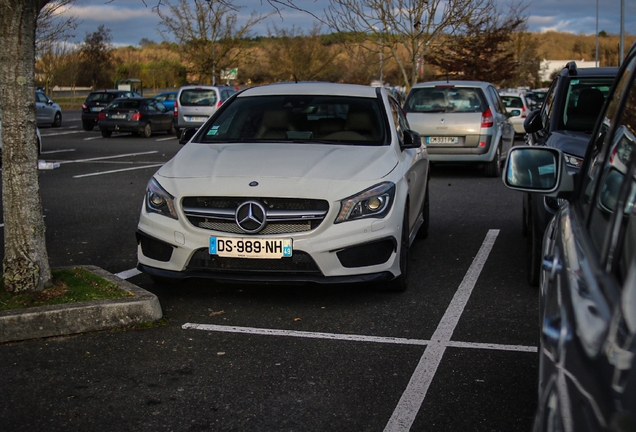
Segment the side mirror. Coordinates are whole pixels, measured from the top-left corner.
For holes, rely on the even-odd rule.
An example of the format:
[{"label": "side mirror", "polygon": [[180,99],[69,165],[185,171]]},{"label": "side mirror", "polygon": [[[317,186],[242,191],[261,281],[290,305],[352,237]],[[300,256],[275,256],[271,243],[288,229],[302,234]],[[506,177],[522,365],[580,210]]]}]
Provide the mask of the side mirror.
[{"label": "side mirror", "polygon": [[507,116],[509,117],[520,116],[521,114],[521,110],[517,109],[514,109],[507,111]]},{"label": "side mirror", "polygon": [[190,141],[197,131],[197,128],[185,128],[187,129],[183,129],[180,135],[179,140],[179,144],[183,145]]},{"label": "side mirror", "polygon": [[418,148],[422,145],[421,138],[420,134],[413,130],[404,130],[404,139],[401,145],[401,149],[414,148]]},{"label": "side mirror", "polygon": [[540,110],[537,109],[531,112],[526,118],[524,122],[524,130],[528,133],[534,133],[544,128],[540,114]]},{"label": "side mirror", "polygon": [[568,172],[564,157],[560,150],[542,146],[519,146],[511,149],[508,155],[502,177],[504,185],[509,189],[527,192],[540,193],[550,196],[564,196],[573,191],[574,184],[572,176]]}]

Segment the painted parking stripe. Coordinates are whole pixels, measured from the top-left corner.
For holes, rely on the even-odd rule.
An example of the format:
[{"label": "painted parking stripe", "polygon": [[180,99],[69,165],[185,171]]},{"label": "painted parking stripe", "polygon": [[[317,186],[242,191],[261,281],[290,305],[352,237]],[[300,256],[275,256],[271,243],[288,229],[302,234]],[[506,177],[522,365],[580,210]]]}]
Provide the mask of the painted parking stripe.
[{"label": "painted parking stripe", "polygon": [[142,272],[135,268],[133,268],[116,274],[114,275],[120,278],[125,280],[141,274],[141,273]]},{"label": "painted parking stripe", "polygon": [[75,149],[60,149],[60,150],[42,151],[41,154],[51,154],[69,152],[74,152],[77,150]]},{"label": "painted parking stripe", "polygon": [[437,328],[431,338],[431,342],[426,348],[406,388],[384,430],[388,432],[409,431],[411,426],[417,415],[431,383],[458,322],[469,299],[475,285],[497,237],[500,230],[490,230],[449,305]]},{"label": "painted parking stripe", "polygon": [[153,154],[158,153],[158,149],[154,151],[141,152],[124,154],[110,156],[91,158],[64,161],[60,161],[60,164],[89,162],[119,158],[129,157],[142,155]]},{"label": "painted parking stripe", "polygon": [[150,168],[163,166],[163,162],[159,164],[156,164],[140,166],[128,168],[124,168],[116,170],[105,171],[101,172],[85,174],[73,176],[72,178],[81,178],[95,176],[110,174],[129,171]]},{"label": "painted parking stripe", "polygon": [[177,139],[176,137],[172,136],[164,138],[156,139],[157,142],[162,141],[174,140]]},{"label": "painted parking stripe", "polygon": [[[426,346],[432,343],[429,340],[400,338],[394,337],[381,337],[365,335],[339,334],[318,332],[314,332],[246,327],[216,325],[206,324],[186,323],[182,325],[182,329],[187,329],[226,333],[233,333],[268,336],[276,336],[333,340],[363,342],[370,342],[386,344],[392,344]],[[445,346],[456,348],[465,348],[508,351],[523,352],[537,352],[537,348],[532,346],[508,345],[481,343],[473,343],[449,341]]]},{"label": "painted parking stripe", "polygon": [[41,132],[41,136],[44,137],[58,136],[65,135],[74,134],[83,133],[85,132],[81,130],[77,130],[75,131],[71,131],[59,132],[43,134]]}]

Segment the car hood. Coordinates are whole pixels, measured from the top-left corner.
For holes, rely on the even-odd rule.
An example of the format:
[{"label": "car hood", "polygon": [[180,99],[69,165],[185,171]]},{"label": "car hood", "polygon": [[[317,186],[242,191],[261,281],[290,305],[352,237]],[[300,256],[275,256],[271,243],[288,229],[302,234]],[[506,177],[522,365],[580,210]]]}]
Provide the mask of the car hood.
[{"label": "car hood", "polygon": [[591,134],[577,131],[554,131],[551,135],[547,143],[548,147],[553,147],[562,151],[568,154],[582,158],[584,157],[591,138]]},{"label": "car hood", "polygon": [[157,175],[168,178],[242,178],[254,180],[269,178],[304,180],[369,181],[382,178],[392,171],[398,163],[397,157],[392,147],[388,146],[375,147],[310,144],[211,144],[189,143],[184,146],[174,158],[167,163],[158,171]]}]

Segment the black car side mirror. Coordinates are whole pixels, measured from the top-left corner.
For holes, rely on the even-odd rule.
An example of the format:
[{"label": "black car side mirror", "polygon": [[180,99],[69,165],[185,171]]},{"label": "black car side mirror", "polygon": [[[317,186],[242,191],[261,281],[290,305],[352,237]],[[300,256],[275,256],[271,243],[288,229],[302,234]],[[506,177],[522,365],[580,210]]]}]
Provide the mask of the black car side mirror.
[{"label": "black car side mirror", "polygon": [[531,112],[526,118],[524,122],[524,129],[527,133],[531,134],[540,131],[544,126],[540,114],[540,110],[537,109]]},{"label": "black car side mirror", "polygon": [[183,129],[180,135],[179,140],[179,144],[185,144],[190,141],[197,131],[197,128],[185,128],[187,129]]},{"label": "black car side mirror", "polygon": [[413,130],[404,130],[404,137],[403,142],[400,147],[402,149],[415,148],[419,148],[421,145],[421,137],[419,133]]}]

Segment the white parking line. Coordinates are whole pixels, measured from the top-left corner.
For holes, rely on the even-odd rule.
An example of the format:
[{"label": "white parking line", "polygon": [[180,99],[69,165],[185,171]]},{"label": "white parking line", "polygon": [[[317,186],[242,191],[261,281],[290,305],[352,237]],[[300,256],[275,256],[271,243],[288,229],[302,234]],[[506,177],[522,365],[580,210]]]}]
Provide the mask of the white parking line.
[{"label": "white parking line", "polygon": [[86,174],[73,176],[72,178],[81,178],[95,176],[110,174],[122,172],[142,169],[155,167],[159,167],[163,165],[163,163],[159,163],[161,164],[154,164],[128,168],[124,168],[116,170],[105,171],[101,172]]},{"label": "white parking line", "polygon": [[68,152],[74,152],[77,150],[75,149],[61,149],[59,150],[44,151],[40,153],[42,154],[50,154]]},{"label": "white parking line", "polygon": [[46,137],[57,136],[72,134],[82,133],[85,131],[81,130],[76,130],[78,131],[70,131],[60,132],[45,134],[41,134],[42,137]]},{"label": "white parking line", "polygon": [[176,137],[172,136],[165,138],[156,139],[157,142],[162,141],[173,140],[177,139]]},{"label": "white parking line", "polygon": [[155,151],[151,151],[134,153],[124,154],[109,156],[102,157],[90,158],[75,160],[64,161],[60,161],[61,164],[72,163],[77,163],[97,161],[111,159],[128,157],[135,156],[151,154],[158,153],[156,149]]},{"label": "white parking line", "polygon": [[92,137],[84,138],[84,140],[88,140],[103,139],[103,137],[101,136],[96,136]]},{"label": "white parking line", "polygon": [[384,430],[388,432],[403,431],[408,431],[416,417],[439,365],[457,324],[498,235],[499,230],[490,230],[447,309],[431,338],[431,342],[426,348],[400,400]]},{"label": "white parking line", "polygon": [[116,274],[114,275],[120,278],[125,280],[140,274],[142,272],[135,268],[133,268]]}]

